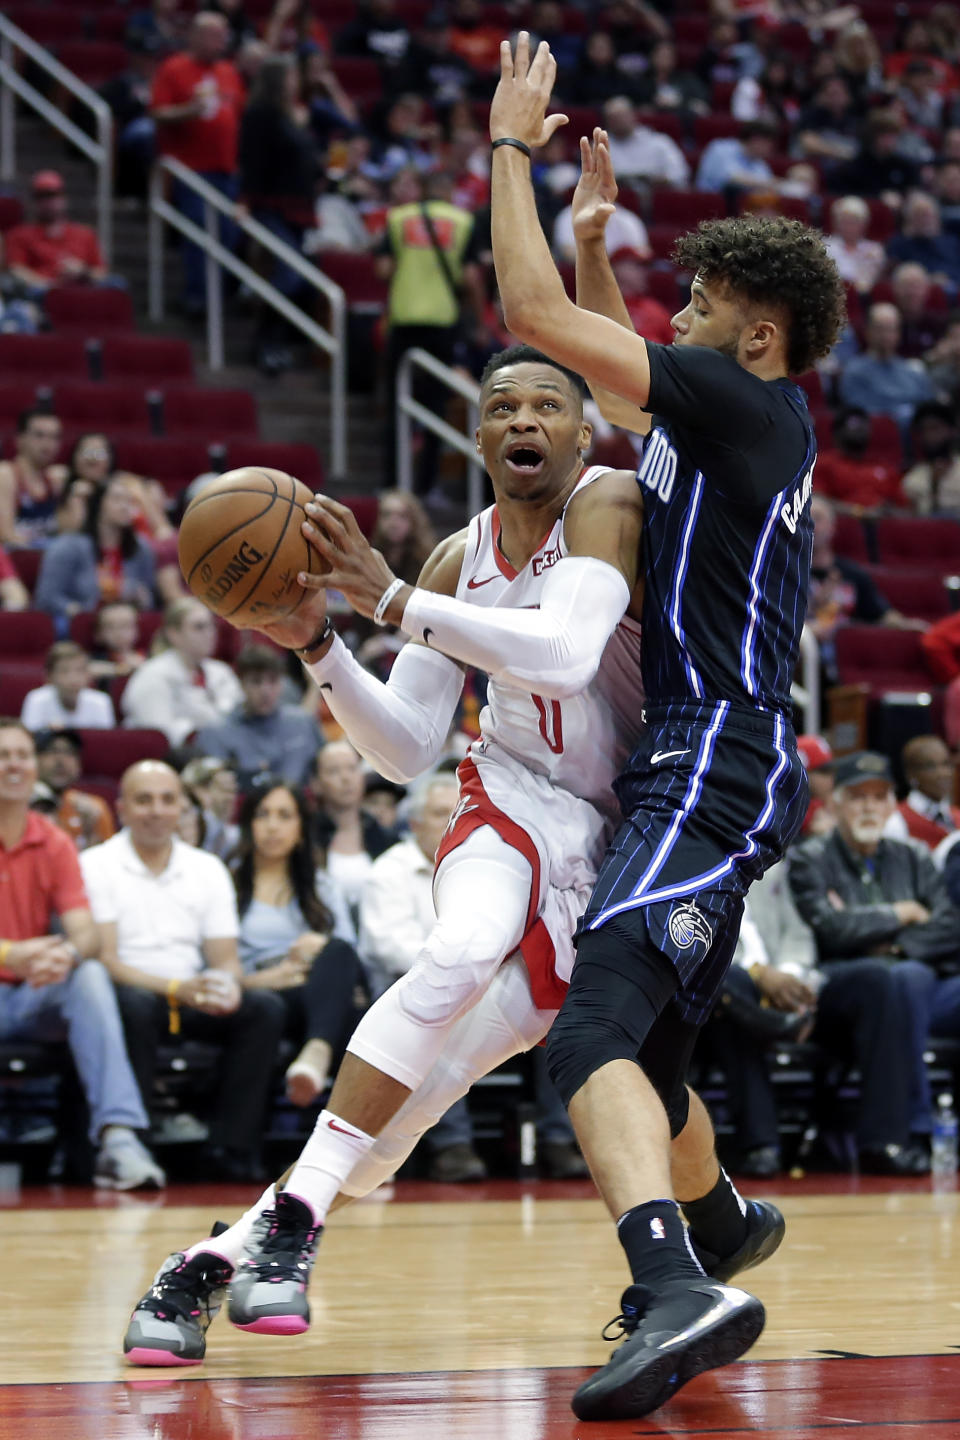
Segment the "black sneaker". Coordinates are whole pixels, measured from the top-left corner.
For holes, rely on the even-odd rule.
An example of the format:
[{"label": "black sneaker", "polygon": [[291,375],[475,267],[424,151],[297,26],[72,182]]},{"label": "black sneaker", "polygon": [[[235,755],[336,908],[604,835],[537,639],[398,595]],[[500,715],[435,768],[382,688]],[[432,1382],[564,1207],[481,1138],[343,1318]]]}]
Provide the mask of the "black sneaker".
[{"label": "black sneaker", "polygon": [[[219,1255],[203,1252],[188,1260],[181,1251],[169,1256],[160,1268],[150,1288],[136,1306],[127,1329],[123,1345],[125,1358],[131,1365],[161,1367],[201,1364],[205,1354],[205,1333],[221,1307],[233,1267]],[[213,1233],[220,1233],[228,1227],[220,1224]]]},{"label": "black sneaker", "polygon": [[238,1328],[259,1333],[283,1335],[301,1334],[310,1327],[310,1313],[306,1292],[322,1227],[318,1224],[307,1204],[286,1192],[279,1192],[274,1208],[265,1210],[255,1221],[250,1238],[230,1286],[228,1312],[229,1320]]},{"label": "black sneaker", "polygon": [[615,1322],[628,1337],[604,1367],[580,1386],[572,1400],[573,1411],[581,1420],[610,1420],[643,1417],[661,1406],[682,1386],[701,1372],[727,1365],[742,1356],[754,1343],[764,1327],[765,1311],[760,1301],[744,1291],[706,1279],[677,1282],[655,1296],[643,1286],[630,1286],[621,1298],[622,1312]]},{"label": "black sneaker", "polygon": [[746,1220],[747,1234],[743,1244],[729,1256],[720,1258],[698,1245],[692,1231],[688,1232],[692,1248],[698,1261],[710,1278],[722,1282],[728,1282],[736,1275],[765,1261],[779,1248],[785,1234],[785,1220],[778,1208],[770,1202],[752,1200],[747,1202]]}]

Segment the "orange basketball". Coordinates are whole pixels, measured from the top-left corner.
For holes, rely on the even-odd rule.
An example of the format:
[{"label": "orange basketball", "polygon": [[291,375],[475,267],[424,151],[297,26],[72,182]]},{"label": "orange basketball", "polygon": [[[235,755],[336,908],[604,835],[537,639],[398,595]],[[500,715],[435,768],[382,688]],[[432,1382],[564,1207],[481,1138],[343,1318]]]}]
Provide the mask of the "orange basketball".
[{"label": "orange basketball", "polygon": [[259,626],[291,615],[306,594],[296,581],[299,571],[324,572],[323,560],[300,533],[307,503],[313,494],[304,483],[281,471],[251,466],[228,471],[206,486],[185,510],[178,536],[179,563],[188,587],[209,609],[239,628]]}]

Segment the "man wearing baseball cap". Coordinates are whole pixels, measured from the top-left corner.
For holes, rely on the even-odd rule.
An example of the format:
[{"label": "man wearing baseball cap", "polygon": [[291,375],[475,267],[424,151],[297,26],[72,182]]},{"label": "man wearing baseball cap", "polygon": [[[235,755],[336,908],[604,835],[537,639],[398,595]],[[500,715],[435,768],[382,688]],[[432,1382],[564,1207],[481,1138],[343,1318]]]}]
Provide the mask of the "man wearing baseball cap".
[{"label": "man wearing baseball cap", "polygon": [[[849,1051],[856,1056],[863,1077],[858,1136],[862,1169],[898,1175],[922,1173],[928,1167],[924,1153],[908,1144],[908,1136],[929,1133],[931,1117],[930,1095],[923,1055],[938,992],[936,966],[960,956],[957,916],[931,858],[913,844],[884,838],[883,829],[895,806],[891,767],[885,755],[863,750],[834,762],[836,830],[798,846],[790,859],[790,882],[799,913],[815,933],[821,969],[832,982],[842,982],[850,1001],[845,1010],[839,990],[835,1000],[836,1024],[847,1024]],[[907,1083],[904,1091],[901,1066],[907,1064]],[[871,1006],[862,1009],[863,995],[871,996]],[[879,1045],[873,1032],[888,1037]]]},{"label": "man wearing baseball cap", "polygon": [[31,183],[31,194],[34,222],[14,226],[5,237],[7,267],[14,276],[34,292],[41,294],[55,285],[100,282],[107,278],[107,272],[96,234],[91,227],[67,220],[69,203],[62,176],[56,170],[41,170],[34,173]]}]

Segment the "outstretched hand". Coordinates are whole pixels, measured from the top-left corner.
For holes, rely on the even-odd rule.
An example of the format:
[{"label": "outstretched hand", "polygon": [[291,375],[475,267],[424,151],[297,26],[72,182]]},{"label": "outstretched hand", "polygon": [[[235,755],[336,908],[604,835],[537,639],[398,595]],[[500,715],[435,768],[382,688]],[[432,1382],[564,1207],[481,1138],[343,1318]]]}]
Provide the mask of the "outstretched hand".
[{"label": "outstretched hand", "polygon": [[500,43],[501,74],[490,110],[490,140],[510,137],[519,140],[532,148],[544,146],[558,128],[568,122],[568,117],[561,114],[545,116],[556,76],[557,64],[546,41],[541,41],[532,62],[530,58],[530,37],[528,31],[519,31],[515,57],[508,39]]},{"label": "outstretched hand", "polygon": [[608,145],[607,132],[598,127],[593,130],[592,140],[582,136],[580,142],[581,174],[572,199],[572,220],[575,239],[579,242],[602,238],[608,221],[614,212],[618,189]]},{"label": "outstretched hand", "polygon": [[[362,533],[352,511],[342,504],[323,496],[317,496],[305,506],[308,520],[302,526],[303,535],[330,568],[323,576],[302,572],[297,580],[307,591],[322,587],[339,590],[358,614],[371,619],[383,594],[396,578],[379,551],[372,548]],[[393,624],[401,617],[410,588],[405,586],[398,594],[386,613]]]}]

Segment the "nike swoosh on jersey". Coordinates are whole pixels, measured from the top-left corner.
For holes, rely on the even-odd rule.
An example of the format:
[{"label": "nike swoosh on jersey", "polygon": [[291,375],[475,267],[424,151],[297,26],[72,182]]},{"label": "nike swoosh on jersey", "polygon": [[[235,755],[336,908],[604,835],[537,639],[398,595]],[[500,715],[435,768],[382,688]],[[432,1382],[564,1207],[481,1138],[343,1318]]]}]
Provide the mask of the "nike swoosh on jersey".
[{"label": "nike swoosh on jersey", "polygon": [[356,1132],[339,1124],[332,1118],[328,1118],[327,1124],[330,1129],[336,1132],[345,1134],[351,1138],[358,1139],[362,1138]]},{"label": "nike swoosh on jersey", "polygon": [[687,749],[664,752],[656,751],[650,758],[650,764],[656,764],[667,759],[679,757],[690,753],[689,748]]},{"label": "nike swoosh on jersey", "polygon": [[498,577],[496,576],[491,576],[481,580],[469,579],[467,583],[467,588],[470,589],[480,588],[490,583]]}]

